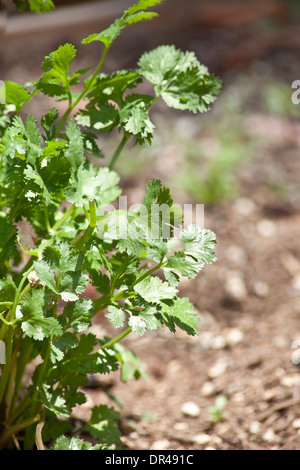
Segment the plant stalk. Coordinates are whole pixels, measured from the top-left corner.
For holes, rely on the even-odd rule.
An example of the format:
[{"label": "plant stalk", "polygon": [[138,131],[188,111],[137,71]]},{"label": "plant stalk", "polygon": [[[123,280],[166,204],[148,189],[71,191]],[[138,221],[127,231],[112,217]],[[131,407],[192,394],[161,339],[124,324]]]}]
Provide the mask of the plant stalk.
[{"label": "plant stalk", "polygon": [[130,137],[130,135],[126,133],[125,133],[122,140],[121,141],[113,156],[109,166],[110,171],[111,170],[113,169],[118,158],[126,144]]},{"label": "plant stalk", "polygon": [[123,331],[122,333],[106,342],[101,348],[104,349],[110,348],[111,347],[115,344],[122,340],[124,338],[131,333],[132,329],[130,326],[129,328]]},{"label": "plant stalk", "polygon": [[104,49],[104,50],[100,60],[96,69],[94,73],[88,82],[88,83],[84,88],[82,92],[75,101],[74,103],[70,104],[68,108],[56,127],[56,135],[59,135],[58,134],[64,125],[68,118],[71,113],[83,98],[91,89],[94,81],[101,69],[106,56],[109,49],[109,46]]}]

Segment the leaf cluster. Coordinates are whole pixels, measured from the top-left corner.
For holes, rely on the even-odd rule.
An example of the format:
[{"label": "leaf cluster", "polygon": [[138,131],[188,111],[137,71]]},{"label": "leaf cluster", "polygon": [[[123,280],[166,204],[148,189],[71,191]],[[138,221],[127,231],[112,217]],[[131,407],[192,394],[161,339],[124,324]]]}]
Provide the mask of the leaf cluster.
[{"label": "leaf cluster", "polygon": [[[121,444],[118,423],[119,415],[115,410],[103,405],[93,407],[89,422],[83,423],[82,429],[100,442],[94,447],[74,437],[68,437],[73,407],[85,403],[86,397],[82,390],[92,374],[107,374],[120,368],[122,381],[145,376],[137,357],[118,342],[131,332],[141,336],[151,329],[166,328],[174,333],[178,327],[190,335],[198,334],[199,319],[189,299],[179,297],[179,279],[193,279],[206,265],[215,261],[215,234],[194,225],[184,227],[183,215],[174,203],[169,190],[156,178],[148,182],[142,203],[133,209],[117,209],[117,200],[121,194],[120,179],[113,167],[129,137],[139,144],[151,143],[155,127],[150,118],[150,111],[160,97],[167,106],[195,113],[207,111],[220,91],[220,81],[209,73],[192,52],[182,52],[171,46],[161,46],[142,55],[135,70],[119,70],[109,75],[102,73],[101,68],[109,48],[124,28],[140,21],[154,18],[158,13],[149,10],[163,0],[139,0],[108,28],[85,38],[83,44],[99,42],[103,49],[101,59],[95,69],[73,70],[77,51],[71,43],[61,45],[43,60],[41,77],[31,83],[23,85],[6,81],[6,105],[1,108],[0,129],[0,337],[7,349],[7,362],[3,367],[0,383],[0,403],[5,403],[7,420],[2,435],[0,426],[0,447],[7,437],[7,428],[23,430],[28,422],[45,421],[42,438],[56,450],[109,448]],[[38,122],[30,114],[23,120],[19,114],[30,100],[40,94],[66,102],[67,110],[62,117],[54,105]],[[109,166],[94,162],[89,156],[103,157],[98,138],[116,128],[122,137]],[[99,311],[104,311],[106,319],[120,332],[113,338],[98,338],[91,330],[93,319]],[[15,0],[19,10],[41,13],[54,8],[51,0]],[[24,391],[22,382],[26,367],[35,359],[39,359],[30,387]],[[34,447],[34,430],[29,425],[24,436],[24,449]],[[153,86],[153,95],[138,94],[137,87],[145,79]],[[85,295],[90,284],[99,296],[93,301]],[[176,228],[181,230],[176,251],[171,247]],[[73,91],[80,83],[82,92]],[[10,367],[15,373],[9,376]]]}]

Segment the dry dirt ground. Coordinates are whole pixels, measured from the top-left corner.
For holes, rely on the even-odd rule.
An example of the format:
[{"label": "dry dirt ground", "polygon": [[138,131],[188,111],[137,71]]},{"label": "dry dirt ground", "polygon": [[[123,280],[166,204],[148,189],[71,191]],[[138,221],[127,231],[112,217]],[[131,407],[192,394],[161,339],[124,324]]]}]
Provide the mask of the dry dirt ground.
[{"label": "dry dirt ground", "polygon": [[[289,210],[287,214],[282,206],[266,205],[267,195],[263,198],[258,190],[252,190],[227,204],[221,204],[206,214],[206,226],[216,231],[218,243],[217,251],[218,259],[217,263],[204,269],[197,279],[180,285],[181,295],[189,297],[197,309],[202,320],[199,336],[191,338],[180,332],[174,335],[165,331],[146,335],[141,338],[133,334],[123,342],[138,355],[149,378],[122,384],[117,376],[99,382],[99,388],[86,390],[92,402],[111,402],[100,388],[105,386],[124,403],[122,407],[124,442],[130,449],[272,449],[297,450],[300,443],[300,372],[296,365],[300,334],[299,320],[300,316],[300,248],[299,244],[300,226],[300,210]],[[220,421],[212,422],[209,409],[220,394],[228,399]],[[183,404],[193,402],[199,409],[195,416],[185,415]],[[108,333],[106,322],[99,317],[94,327]],[[255,178],[256,164],[252,161],[247,167],[247,174]]]},{"label": "dry dirt ground", "polygon": [[[122,417],[121,427],[125,449],[140,449],[293,450],[300,449],[300,370],[295,363],[300,345],[300,196],[299,188],[300,166],[300,127],[297,119],[271,115],[255,109],[244,117],[243,125],[247,132],[259,141],[254,157],[240,165],[237,174],[239,192],[234,198],[205,207],[205,226],[216,232],[218,261],[203,270],[196,280],[180,283],[180,294],[190,298],[202,319],[198,337],[192,338],[179,332],[172,334],[164,330],[141,337],[132,334],[122,343],[138,355],[149,378],[122,384],[118,372],[106,377],[97,377],[86,390],[88,401],[82,410],[75,410],[75,419],[85,418],[93,404],[106,403],[119,409]],[[197,51],[205,63],[225,80],[225,88],[234,78],[240,65],[241,40],[245,40],[248,55],[242,64],[245,75],[253,67],[265,71],[269,66],[269,76],[277,75],[290,83],[299,71],[299,55],[297,47],[283,48],[270,41],[257,58],[257,43],[250,42],[254,32],[243,24],[236,26],[208,25],[200,32],[196,25],[188,31],[183,29],[176,35],[170,23],[165,29],[161,26],[152,42],[160,42],[164,30],[170,44],[177,37],[177,44]],[[21,82],[32,78],[34,62],[65,40],[70,41],[86,36],[86,31],[77,29],[54,35],[36,33],[33,39],[16,37],[11,39],[9,78]],[[169,143],[160,149],[160,155],[153,159],[147,173],[128,175],[123,188],[133,199],[145,186],[147,179],[154,177],[165,179],[165,167],[176,171]],[[109,63],[111,67],[120,59],[122,68],[139,54],[133,46],[134,36],[128,35]],[[274,172],[289,191],[280,198],[275,196],[268,183]],[[210,409],[220,395],[226,397],[227,403],[215,423]],[[97,316],[94,327],[101,334],[114,334],[103,317]],[[25,49],[28,55],[22,69],[18,58]],[[147,41],[141,32],[141,41],[134,40],[142,47]],[[112,401],[108,393],[117,398],[119,405]],[[91,57],[84,56],[83,67]],[[288,24],[287,32],[294,37]],[[262,4],[279,4],[271,1]]]}]

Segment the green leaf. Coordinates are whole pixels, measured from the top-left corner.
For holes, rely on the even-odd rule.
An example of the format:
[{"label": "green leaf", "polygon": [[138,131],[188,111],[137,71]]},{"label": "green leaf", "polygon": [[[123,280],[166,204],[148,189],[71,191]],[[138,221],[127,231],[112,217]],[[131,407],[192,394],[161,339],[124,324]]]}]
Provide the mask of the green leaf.
[{"label": "green leaf", "polygon": [[130,7],[126,12],[127,15],[132,15],[137,12],[139,12],[145,9],[147,9],[160,3],[162,3],[163,0],[139,0],[136,4]]},{"label": "green leaf", "polygon": [[142,310],[138,311],[138,313],[131,314],[128,323],[131,327],[134,332],[140,335],[144,335],[147,330],[156,330],[162,327],[161,321],[156,315],[158,312],[156,308],[151,307],[147,307]]},{"label": "green leaf", "polygon": [[202,229],[196,225],[189,225],[187,229],[183,230],[181,234],[181,238],[183,241],[183,250],[185,254],[191,257],[203,266],[205,264],[209,264],[216,261],[215,249],[216,245],[216,235],[211,231],[206,229]]},{"label": "green leaf", "polygon": [[99,293],[106,295],[110,293],[110,280],[108,276],[107,275],[97,271],[92,270],[90,273],[90,276],[92,284],[96,289]]},{"label": "green leaf", "polygon": [[155,49],[142,55],[139,61],[139,73],[151,83],[153,84],[154,90],[157,97],[161,96],[167,105],[174,108],[184,110],[188,110],[195,113],[207,111],[215,100],[220,91],[221,83],[219,79],[209,74],[207,68],[199,63],[193,52],[183,52],[177,49],[173,46],[160,46]]},{"label": "green leaf", "polygon": [[47,247],[44,252],[44,256],[42,260],[35,261],[34,266],[38,277],[41,283],[47,287],[66,301],[76,301],[78,298],[78,294],[82,293],[86,288],[88,283],[88,275],[82,269],[84,258],[83,253],[77,251],[66,242],[62,242],[53,247]]},{"label": "green leaf", "polygon": [[153,98],[148,96],[142,95],[131,95],[126,99],[125,104],[120,111],[119,116],[120,122],[124,128],[126,132],[133,135],[137,137],[137,141],[141,144],[145,142],[151,143],[153,136],[153,132],[155,128],[154,124],[151,122],[146,106],[147,102],[151,102]]},{"label": "green leaf", "polygon": [[99,349],[94,351],[95,347],[99,347],[99,341],[96,336],[90,333],[88,334],[81,333],[77,346],[70,349],[65,355],[64,360],[60,366],[64,367],[65,362],[69,373],[78,374],[92,374],[97,373],[106,374],[118,369],[118,362],[113,351],[105,349],[106,350]]},{"label": "green leaf", "polygon": [[203,113],[209,110],[211,105],[215,100],[221,89],[221,83],[217,78],[211,75],[202,76],[197,67],[191,71],[187,71],[178,75],[176,82],[169,86],[167,90],[163,92],[161,96],[167,105],[176,109],[183,110],[187,110],[195,113],[199,112]]},{"label": "green leaf", "polygon": [[49,450],[62,451],[72,451],[77,450],[81,451],[88,450],[100,450],[104,447],[100,444],[97,444],[93,446],[90,442],[85,442],[81,439],[77,437],[67,438],[69,437],[64,436],[60,436],[55,442],[53,447]]},{"label": "green leaf", "polygon": [[98,105],[100,109],[98,109],[89,105],[86,110],[81,110],[76,116],[76,120],[78,124],[83,126],[94,131],[101,133],[110,132],[114,128],[117,123],[117,119],[119,115],[118,111],[112,104],[106,103],[101,103]]},{"label": "green leaf", "polygon": [[124,311],[120,308],[118,308],[113,305],[109,305],[107,308],[107,312],[105,316],[112,324],[115,328],[119,328],[123,327],[126,317],[126,315]]},{"label": "green leaf", "polygon": [[91,319],[94,314],[93,305],[91,299],[83,298],[78,300],[74,303],[68,303],[65,307],[62,313],[59,318],[60,323],[64,325],[64,328],[72,328],[76,332],[81,332],[87,330],[91,325]]},{"label": "green leaf", "polygon": [[137,284],[134,288],[137,293],[147,302],[152,303],[159,303],[163,299],[173,299],[178,291],[174,286],[170,286],[167,282],[164,282],[159,278],[155,276],[148,276],[142,281]]},{"label": "green leaf", "polygon": [[175,332],[175,324],[177,326],[188,334],[193,336],[199,334],[197,325],[200,325],[200,320],[197,314],[193,313],[194,308],[192,304],[190,303],[188,298],[176,298],[173,302],[169,303],[160,302],[161,308],[160,313],[163,319],[170,331]]},{"label": "green leaf", "polygon": [[89,111],[91,105],[94,107],[99,106],[99,109],[102,109],[103,105],[107,105],[112,102],[116,103],[119,108],[125,103],[124,96],[125,92],[136,87],[142,80],[139,74],[133,70],[120,70],[109,75],[102,73],[97,77],[93,86],[93,90],[89,94],[90,101],[88,105]]},{"label": "green leaf", "polygon": [[41,341],[45,338],[60,336],[62,332],[61,327],[57,319],[50,317],[46,317],[46,313],[45,310],[49,301],[49,299],[44,289],[45,288],[36,288],[24,296],[21,303],[21,311],[23,316],[21,326],[22,331],[35,340]]},{"label": "green leaf", "polygon": [[0,313],[3,311],[7,310],[10,302],[14,302],[17,289],[15,284],[11,276],[10,275],[5,278],[0,279]]},{"label": "green leaf", "polygon": [[183,253],[176,253],[169,257],[166,263],[163,268],[164,272],[168,271],[177,272],[183,277],[186,278],[191,279],[195,277],[198,271],[195,267],[195,262],[193,262],[193,259],[187,259]]},{"label": "green leaf", "polygon": [[83,138],[80,130],[73,119],[70,119],[66,127],[66,133],[69,143],[68,149],[65,153],[65,157],[67,158],[70,163],[73,170],[77,169],[85,162]]},{"label": "green leaf", "polygon": [[109,48],[113,42],[119,35],[123,29],[127,26],[140,21],[147,20],[151,19],[158,15],[155,13],[144,12],[141,10],[147,9],[157,4],[162,2],[164,0],[140,0],[139,2],[131,7],[125,11],[122,17],[115,20],[108,28],[101,32],[92,34],[83,40],[81,44],[89,44],[95,41],[100,41],[104,44],[106,48]]},{"label": "green leaf", "polygon": [[51,290],[55,292],[56,292],[56,286],[55,273],[53,270],[46,261],[44,259],[34,262],[34,267],[38,278],[40,283],[45,286],[46,286]]},{"label": "green leaf", "polygon": [[69,69],[72,62],[76,55],[76,48],[71,44],[67,43],[60,46],[57,50],[50,53],[45,59],[42,65],[42,68],[44,72],[36,84],[37,88],[45,94],[49,96],[61,96],[69,92],[71,78],[69,76]]},{"label": "green leaf", "polygon": [[7,103],[11,103],[15,105],[15,112],[18,113],[24,104],[29,99],[30,95],[26,88],[18,84],[11,81],[5,81],[6,101]]},{"label": "green leaf", "polygon": [[92,411],[92,415],[90,421],[85,427],[88,432],[100,442],[104,445],[110,446],[113,444],[121,444],[120,437],[120,433],[118,425],[120,418],[119,413],[113,409],[109,408],[105,405],[100,405],[94,407]]},{"label": "green leaf", "polygon": [[[8,223],[3,213],[0,213],[0,257],[10,257],[15,252],[17,240],[17,231],[14,226]],[[0,274],[2,270],[0,267]]]},{"label": "green leaf", "polygon": [[40,132],[35,121],[31,115],[28,115],[26,122],[26,128],[22,120],[19,116],[14,118],[12,125],[4,139],[4,143],[6,148],[5,154],[11,156],[9,157],[24,155],[29,163],[34,164],[37,158],[41,156],[43,152],[41,146],[41,141]]},{"label": "green leaf", "polygon": [[[28,0],[30,10],[33,12],[40,14],[40,13],[47,12],[51,11],[54,7],[54,4],[52,0]],[[13,0],[15,4],[20,11],[25,12],[28,10],[27,2],[24,0]]]},{"label": "green leaf", "polygon": [[58,391],[55,390],[48,385],[43,383],[40,390],[41,396],[43,401],[43,405],[44,405],[46,409],[55,414],[56,417],[64,416],[69,417],[71,414],[71,408],[67,405],[66,401],[63,397],[59,395]]},{"label": "green leaf", "polygon": [[119,181],[119,176],[114,172],[105,167],[97,169],[91,166],[87,168],[80,166],[72,181],[71,187],[66,190],[66,197],[68,201],[74,204],[78,207],[82,207],[85,203],[89,204],[89,201],[95,201],[98,206],[107,205],[118,197],[121,193],[121,189],[117,186]]},{"label": "green leaf", "polygon": [[59,115],[57,108],[53,107],[41,118],[41,124],[44,130],[45,130],[46,136],[48,140],[51,140],[52,136],[52,127],[55,121],[58,119]]},{"label": "green leaf", "polygon": [[135,14],[134,14],[129,17],[126,22],[129,25],[143,21],[147,20],[151,20],[159,15],[155,12],[140,12]]},{"label": "green leaf", "polygon": [[122,365],[121,368],[121,378],[122,382],[126,382],[133,378],[138,379],[142,376],[143,378],[148,379],[148,377],[143,370],[141,363],[139,359],[133,351],[126,349],[121,343],[116,343],[112,348],[117,354],[117,356]]},{"label": "green leaf", "polygon": [[90,35],[86,38],[82,40],[82,44],[89,44],[95,41],[99,41],[103,43],[107,49],[117,37],[125,26],[125,24],[122,24],[121,19],[116,19],[108,28],[98,34],[96,33]]}]

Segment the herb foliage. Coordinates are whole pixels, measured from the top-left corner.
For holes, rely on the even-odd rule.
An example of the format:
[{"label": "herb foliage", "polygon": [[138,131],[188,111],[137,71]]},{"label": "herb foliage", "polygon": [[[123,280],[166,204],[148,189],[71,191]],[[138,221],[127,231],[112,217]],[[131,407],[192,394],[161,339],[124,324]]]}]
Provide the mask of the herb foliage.
[{"label": "herb foliage", "polygon": [[[121,195],[118,175],[114,170],[114,166],[128,140],[133,138],[138,145],[151,145],[155,126],[151,119],[151,109],[160,97],[168,107],[195,113],[207,112],[220,91],[220,82],[197,59],[194,53],[177,50],[174,46],[164,45],[142,55],[135,70],[118,70],[109,75],[102,72],[102,65],[112,44],[126,27],[158,15],[150,9],[163,0],[139,0],[108,28],[83,39],[82,44],[99,43],[100,62],[93,68],[72,72],[77,52],[73,44],[64,44],[43,59],[41,76],[28,86],[6,81],[6,105],[1,105],[0,135],[0,340],[5,344],[6,356],[1,366],[0,387],[0,448],[44,449],[106,449],[121,445],[117,411],[104,405],[93,407],[90,422],[84,423],[81,430],[97,439],[99,444],[93,446],[72,435],[71,414],[75,406],[85,403],[86,398],[82,390],[90,374],[107,374],[120,368],[123,382],[144,375],[137,357],[121,345],[120,341],[131,332],[144,336],[148,331],[166,327],[174,333],[178,327],[190,335],[198,334],[199,320],[189,299],[180,297],[178,287],[180,278],[192,279],[207,265],[215,261],[215,234],[192,225],[180,231],[180,247],[174,252],[169,249],[175,227],[182,227],[182,215],[175,206],[169,190],[157,178],[148,182],[140,209],[130,210],[112,209],[105,214],[104,209]],[[31,115],[21,120],[20,113],[33,98],[38,99],[40,94],[66,102],[66,112],[60,117],[57,107],[52,107],[39,122]],[[121,138],[108,166],[101,165],[102,151],[98,146],[99,135],[118,129]],[[90,329],[94,315],[103,310],[107,319],[119,332],[114,338],[98,338]],[[14,0],[20,11],[47,12],[54,7],[52,0]],[[145,79],[153,85],[153,95],[140,94],[135,89]],[[36,364],[29,387],[24,389],[23,380],[28,364]],[[28,243],[20,230],[20,221],[28,223],[33,243]],[[100,296],[93,301],[84,295],[89,284],[95,287]],[[151,212],[151,208],[163,205],[168,208],[168,217]],[[91,164],[89,154],[98,155],[99,165]],[[71,119],[72,111],[83,101],[84,105]],[[81,92],[73,90],[81,83]]]}]

